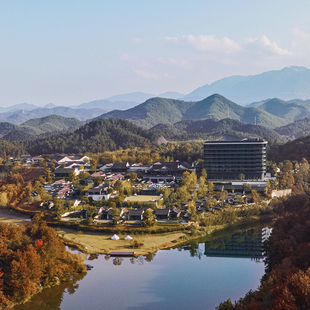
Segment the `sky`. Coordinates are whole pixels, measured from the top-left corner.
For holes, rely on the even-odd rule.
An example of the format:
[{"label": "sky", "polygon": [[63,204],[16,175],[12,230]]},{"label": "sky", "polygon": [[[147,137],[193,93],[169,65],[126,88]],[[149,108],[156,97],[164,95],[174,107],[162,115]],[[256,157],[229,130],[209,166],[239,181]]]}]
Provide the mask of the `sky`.
[{"label": "sky", "polygon": [[50,103],[68,106],[106,98],[115,95],[140,91],[157,95],[169,91],[176,91],[185,95],[201,86],[232,75],[252,75],[271,70],[279,70],[287,66],[302,66],[310,68],[310,1],[306,0],[201,0],[142,0],[55,0],[51,1],[39,0],[0,0],[0,106],[4,107],[25,102],[40,106]]}]

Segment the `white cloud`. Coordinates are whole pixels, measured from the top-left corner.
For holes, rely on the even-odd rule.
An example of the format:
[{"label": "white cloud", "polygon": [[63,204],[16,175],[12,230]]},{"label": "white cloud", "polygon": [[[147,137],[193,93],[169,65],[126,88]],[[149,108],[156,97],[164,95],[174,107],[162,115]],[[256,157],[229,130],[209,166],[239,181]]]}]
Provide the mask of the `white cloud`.
[{"label": "white cloud", "polygon": [[166,37],[165,40],[169,42],[175,43],[179,43],[191,46],[195,48],[196,50],[204,52],[229,53],[234,53],[240,51],[242,48],[238,43],[226,37],[221,39],[217,39],[212,35],[198,35],[200,36],[189,35],[185,36],[179,37],[180,38],[174,37]]},{"label": "white cloud", "polygon": [[137,37],[132,40],[137,43],[143,42],[142,41],[142,39]]},{"label": "white cloud", "polygon": [[243,48],[246,49],[251,49],[261,53],[266,54],[266,56],[271,55],[269,54],[280,56],[290,56],[294,54],[290,51],[286,49],[279,47],[277,43],[276,42],[272,42],[264,35],[260,36],[262,37],[256,38],[245,38],[244,40],[244,44]]},{"label": "white cloud", "polygon": [[133,68],[133,70],[138,76],[143,78],[146,79],[153,80],[157,80],[159,79],[159,75],[157,73],[151,72],[146,71],[135,68]]}]

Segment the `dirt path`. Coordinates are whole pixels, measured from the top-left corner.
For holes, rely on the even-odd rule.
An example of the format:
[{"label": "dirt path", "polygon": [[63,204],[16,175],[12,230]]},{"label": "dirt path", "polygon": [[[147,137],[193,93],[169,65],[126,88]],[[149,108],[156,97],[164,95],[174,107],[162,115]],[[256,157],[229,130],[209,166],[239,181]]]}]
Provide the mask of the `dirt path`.
[{"label": "dirt path", "polygon": [[30,221],[31,221],[30,217],[26,215],[14,211],[10,211],[7,209],[0,209],[0,223],[12,223],[21,224],[25,224]]}]

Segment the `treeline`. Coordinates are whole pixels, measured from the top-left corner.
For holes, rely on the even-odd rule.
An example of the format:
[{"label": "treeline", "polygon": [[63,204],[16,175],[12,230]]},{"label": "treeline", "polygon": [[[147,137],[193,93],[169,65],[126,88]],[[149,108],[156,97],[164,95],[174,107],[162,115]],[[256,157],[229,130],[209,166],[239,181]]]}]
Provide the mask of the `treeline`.
[{"label": "treeline", "polygon": [[149,131],[141,128],[126,120],[114,119],[100,119],[88,123],[71,134],[65,134],[53,136],[42,139],[37,139],[30,141],[25,141],[24,146],[28,153],[32,155],[62,153],[81,153],[90,152],[95,153],[107,151],[113,151],[119,148],[125,148],[143,147],[147,144],[155,143],[159,136],[159,134],[153,131]]},{"label": "treeline", "polygon": [[202,139],[209,140],[214,140],[226,138],[229,140],[239,140],[253,136],[266,139],[269,141],[284,141],[286,139],[273,130],[263,126],[243,123],[237,120],[227,118],[220,120],[211,119],[201,120],[185,120],[172,124],[159,124],[153,127],[152,130],[159,130],[165,138],[169,139],[180,140]]},{"label": "treeline", "polygon": [[86,271],[85,270],[83,255],[77,255],[66,251],[65,246],[61,239],[57,237],[54,230],[47,226],[46,222],[38,214],[34,218],[27,226],[11,224],[0,225],[0,307],[11,306],[25,301],[32,295],[39,291],[43,288],[59,284],[63,280],[69,280],[72,275]]},{"label": "treeline", "polygon": [[186,161],[190,163],[195,161],[202,162],[203,155],[202,154],[202,146],[201,142],[193,142],[191,143],[168,143],[165,145],[148,144],[143,147],[136,147],[124,149],[120,148],[114,151],[110,151],[100,152],[96,154],[91,153],[87,153],[96,163],[104,165],[105,164],[115,162],[128,162],[131,164],[135,163],[150,164],[157,161],[162,162],[169,162],[177,160],[182,161]]},{"label": "treeline", "polygon": [[0,140],[0,158],[5,159],[6,159],[9,157],[18,157],[21,155],[26,153],[25,147],[21,144],[17,142],[11,142],[3,140]]}]

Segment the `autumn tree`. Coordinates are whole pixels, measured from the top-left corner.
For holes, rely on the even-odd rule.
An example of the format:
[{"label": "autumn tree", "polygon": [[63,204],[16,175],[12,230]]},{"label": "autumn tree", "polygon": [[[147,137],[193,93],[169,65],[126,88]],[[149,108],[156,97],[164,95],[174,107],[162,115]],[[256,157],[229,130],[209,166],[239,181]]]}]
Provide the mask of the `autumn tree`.
[{"label": "autumn tree", "polygon": [[143,226],[150,227],[155,225],[156,224],[156,220],[155,220],[156,218],[152,211],[149,209],[148,209],[144,211],[143,216]]},{"label": "autumn tree", "polygon": [[183,174],[181,182],[181,186],[185,186],[191,194],[196,189],[197,181],[197,175],[193,172],[185,171]]}]

